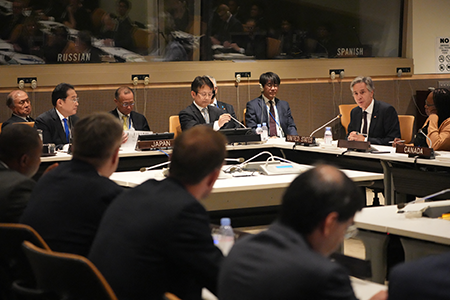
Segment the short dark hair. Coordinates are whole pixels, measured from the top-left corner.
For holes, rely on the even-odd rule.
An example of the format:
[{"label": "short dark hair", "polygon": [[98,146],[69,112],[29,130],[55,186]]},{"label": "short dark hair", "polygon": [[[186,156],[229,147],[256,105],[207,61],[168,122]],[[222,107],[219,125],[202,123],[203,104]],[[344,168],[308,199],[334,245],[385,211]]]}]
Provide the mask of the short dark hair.
[{"label": "short dark hair", "polygon": [[301,234],[305,236],[313,232],[325,219],[331,212],[338,212],[338,221],[342,222],[349,219],[364,206],[365,199],[362,193],[355,183],[351,180],[342,172],[336,168],[328,165],[320,165],[315,168],[309,170],[303,173],[296,178],[287,189],[283,197],[279,218],[282,223],[292,228]]},{"label": "short dark hair", "polygon": [[135,96],[134,93],[133,89],[129,88],[131,87],[125,86],[120,86],[120,87],[116,89],[115,94],[115,99],[118,100],[119,100],[120,95],[122,91],[126,90],[131,92],[133,95],[134,96]]},{"label": "short dark hair", "polygon": [[42,146],[40,138],[38,133],[36,129],[27,125],[23,124],[11,124],[11,125],[4,127],[0,135],[0,160],[6,163],[14,161],[20,159],[24,154],[28,154],[33,151]]},{"label": "short dark hair", "polygon": [[204,86],[206,85],[212,89],[214,90],[214,85],[208,76],[197,76],[193,81],[191,84],[191,91],[193,91],[198,94],[198,90]]},{"label": "short dark hair", "polygon": [[52,93],[52,103],[55,108],[56,106],[57,100],[60,99],[65,99],[67,96],[67,91],[71,89],[75,90],[75,89],[71,84],[63,83],[59,83],[55,88]]},{"label": "short dark hair", "polygon": [[443,122],[447,119],[450,118],[450,92],[448,89],[444,88],[438,88],[433,91],[433,99],[434,105],[436,108],[437,114],[439,118],[438,122],[438,126],[441,126],[442,122]]},{"label": "short dark hair", "polygon": [[264,87],[267,83],[271,82],[274,84],[275,84],[279,85],[281,81],[279,76],[275,73],[271,72],[268,72],[261,74],[259,79],[259,83]]},{"label": "short dark hair", "polygon": [[170,177],[174,178],[184,184],[194,185],[198,183],[214,170],[220,168],[226,156],[226,146],[227,141],[223,134],[215,131],[211,128],[207,126],[199,125],[182,132],[175,140],[173,151],[171,157],[170,172],[169,170]]},{"label": "short dark hair", "polygon": [[6,100],[6,106],[10,108],[15,107],[14,100],[14,96],[13,98],[14,92],[13,94],[14,90],[13,92],[9,93]]},{"label": "short dark hair", "polygon": [[121,144],[123,128],[118,119],[111,114],[104,112],[99,113],[95,113],[80,120],[75,124],[73,132],[73,157],[82,160],[86,161],[97,167],[101,166],[114,152]]},{"label": "short dark hair", "polygon": [[120,4],[121,3],[125,4],[128,10],[132,9],[131,8],[131,2],[127,0],[120,0],[116,3]]}]

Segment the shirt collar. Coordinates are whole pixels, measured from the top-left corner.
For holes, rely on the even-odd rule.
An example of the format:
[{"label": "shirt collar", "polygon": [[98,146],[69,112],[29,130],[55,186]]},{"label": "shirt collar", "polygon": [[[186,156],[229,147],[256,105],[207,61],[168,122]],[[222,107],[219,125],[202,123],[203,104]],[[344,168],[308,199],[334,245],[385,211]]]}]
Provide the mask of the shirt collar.
[{"label": "shirt collar", "polygon": [[122,119],[122,117],[125,116],[129,117],[129,116],[122,113],[116,108],[117,114],[118,112],[119,119],[123,120]]},{"label": "shirt collar", "polygon": [[202,107],[198,105],[197,104],[194,100],[193,103],[199,110],[200,111],[202,111],[203,107]]},{"label": "shirt collar", "polygon": [[26,121],[27,123],[27,117],[28,117],[30,116],[23,117],[18,115],[14,113],[12,113],[13,115],[22,119]]},{"label": "shirt collar", "polygon": [[362,110],[365,111],[369,114],[372,115],[374,106],[374,99],[372,99],[371,103],[367,108],[366,110]]},{"label": "shirt collar", "polygon": [[275,100],[276,98],[271,99],[273,100],[269,100],[263,93],[262,96],[264,100],[266,105],[270,105],[269,102],[269,101],[273,101],[275,105]]},{"label": "shirt collar", "polygon": [[[55,108],[56,112],[59,117],[61,121],[65,118],[59,111],[57,108]],[[66,119],[68,119],[67,117]]]}]

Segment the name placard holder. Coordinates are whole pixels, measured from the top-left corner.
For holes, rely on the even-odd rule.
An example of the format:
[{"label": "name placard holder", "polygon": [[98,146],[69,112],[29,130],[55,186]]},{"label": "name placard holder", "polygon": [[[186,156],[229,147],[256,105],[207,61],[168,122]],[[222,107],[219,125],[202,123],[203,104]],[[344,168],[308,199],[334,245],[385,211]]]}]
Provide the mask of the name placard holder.
[{"label": "name placard holder", "polygon": [[366,141],[352,141],[341,139],[342,140],[338,140],[338,142],[337,146],[341,148],[346,148],[353,151],[367,152],[370,150],[371,146],[370,142]]},{"label": "name placard holder", "polygon": [[297,145],[306,146],[318,146],[314,137],[304,136],[291,135],[287,135],[286,137],[286,141],[289,142],[293,142]]},{"label": "name placard holder", "polygon": [[136,150],[140,151],[141,150],[152,150],[165,149],[172,148],[173,146],[174,139],[165,139],[163,140],[159,140],[141,141],[137,141],[136,146]]},{"label": "name placard holder", "polygon": [[396,145],[396,153],[403,153],[408,154],[409,157],[415,157],[417,156],[421,158],[431,159],[435,159],[435,154],[433,149],[431,148],[414,146],[400,145]]}]

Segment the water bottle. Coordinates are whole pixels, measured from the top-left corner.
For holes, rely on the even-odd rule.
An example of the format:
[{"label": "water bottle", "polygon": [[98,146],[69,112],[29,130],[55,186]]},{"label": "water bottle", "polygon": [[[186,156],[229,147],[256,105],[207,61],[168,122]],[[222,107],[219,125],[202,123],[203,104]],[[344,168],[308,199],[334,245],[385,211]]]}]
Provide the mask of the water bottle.
[{"label": "water bottle", "polygon": [[327,145],[331,145],[332,143],[333,138],[331,130],[331,127],[326,127],[324,135],[324,144]]},{"label": "water bottle", "polygon": [[262,128],[261,140],[264,141],[268,140],[268,128],[266,124],[267,123],[263,123],[261,128]]},{"label": "water bottle", "polygon": [[256,133],[257,134],[261,135],[262,133],[262,129],[261,124],[257,124]]},{"label": "water bottle", "polygon": [[221,218],[220,222],[221,224],[219,229],[219,233],[220,237],[219,236],[218,246],[219,248],[225,256],[227,255],[234,244],[235,238],[233,230],[231,226],[231,223],[230,218]]}]

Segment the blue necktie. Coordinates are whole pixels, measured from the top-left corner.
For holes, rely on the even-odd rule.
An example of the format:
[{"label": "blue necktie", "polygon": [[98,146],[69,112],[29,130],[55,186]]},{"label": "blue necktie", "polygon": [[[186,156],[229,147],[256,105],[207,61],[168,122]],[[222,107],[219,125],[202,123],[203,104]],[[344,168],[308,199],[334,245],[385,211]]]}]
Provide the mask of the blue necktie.
[{"label": "blue necktie", "polygon": [[66,139],[68,143],[70,142],[69,139],[70,134],[69,127],[67,121],[67,120],[65,117],[63,120],[64,124],[64,128],[66,136]]}]

